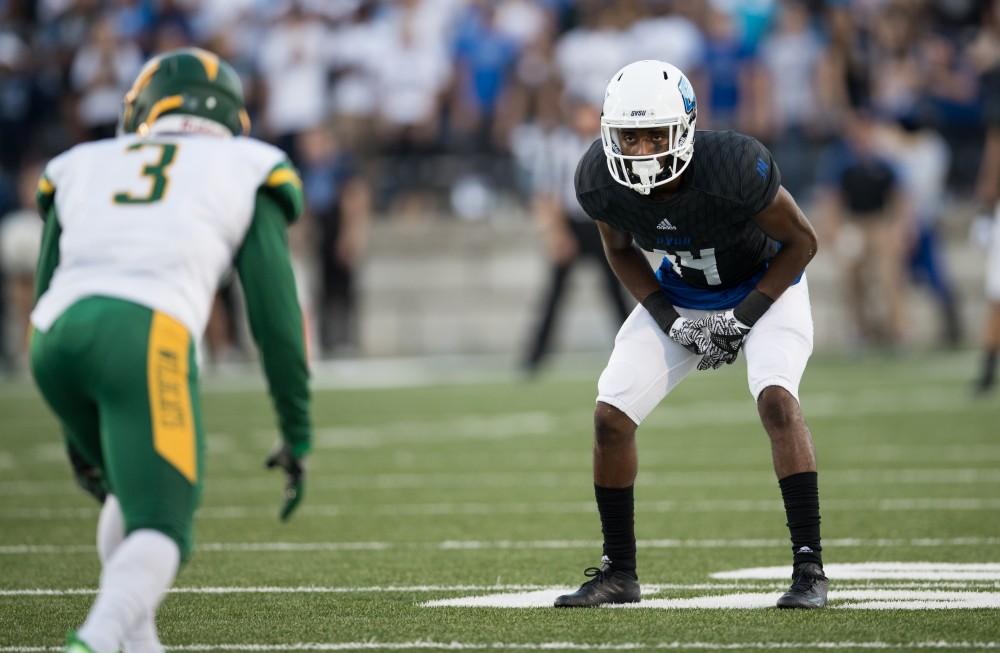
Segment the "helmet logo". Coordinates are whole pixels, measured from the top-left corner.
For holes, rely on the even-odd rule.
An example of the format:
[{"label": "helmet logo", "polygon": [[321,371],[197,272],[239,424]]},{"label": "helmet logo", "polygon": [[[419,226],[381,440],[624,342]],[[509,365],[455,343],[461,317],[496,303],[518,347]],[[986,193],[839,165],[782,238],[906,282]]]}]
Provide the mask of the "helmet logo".
[{"label": "helmet logo", "polygon": [[678,88],[681,94],[683,100],[685,112],[688,114],[692,113],[696,106],[696,101],[694,91],[692,86],[687,78],[683,76],[681,76],[678,83]]},{"label": "helmet logo", "polygon": [[647,110],[634,110],[632,111],[631,112],[630,117],[642,117],[646,115],[647,114]]}]

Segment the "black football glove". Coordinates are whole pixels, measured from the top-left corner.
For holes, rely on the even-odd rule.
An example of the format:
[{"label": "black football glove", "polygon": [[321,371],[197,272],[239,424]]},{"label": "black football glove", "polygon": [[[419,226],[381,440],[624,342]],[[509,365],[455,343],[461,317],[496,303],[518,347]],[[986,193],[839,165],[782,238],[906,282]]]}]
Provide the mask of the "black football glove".
[{"label": "black football glove", "polygon": [[286,479],[284,494],[284,501],[280,513],[280,519],[286,522],[296,509],[303,498],[305,470],[303,460],[295,457],[287,443],[282,443],[268,457],[265,462],[266,469],[280,468],[284,472]]},{"label": "black football glove", "polygon": [[724,313],[710,315],[698,321],[707,331],[711,345],[705,353],[698,366],[698,370],[716,369],[723,364],[732,364],[737,358],[745,337],[750,332],[750,327],[743,323],[734,316],[733,311],[729,310]]},{"label": "black football glove", "polygon": [[78,485],[86,492],[95,498],[99,503],[103,504],[108,494],[103,472],[101,469],[90,464],[71,446],[67,444],[67,453],[72,466],[75,479]]},{"label": "black football glove", "polygon": [[668,337],[693,353],[699,355],[704,354],[710,344],[703,325],[698,321],[682,317],[678,317],[672,324],[667,332]]}]

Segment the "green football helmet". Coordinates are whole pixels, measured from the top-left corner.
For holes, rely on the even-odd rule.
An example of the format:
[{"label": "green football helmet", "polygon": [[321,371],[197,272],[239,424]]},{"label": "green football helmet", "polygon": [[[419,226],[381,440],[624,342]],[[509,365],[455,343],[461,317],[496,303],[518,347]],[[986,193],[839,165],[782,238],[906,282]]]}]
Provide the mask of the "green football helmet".
[{"label": "green football helmet", "polygon": [[125,97],[119,127],[120,133],[134,133],[145,134],[157,119],[170,114],[191,115],[213,121],[224,126],[234,135],[249,134],[250,122],[245,108],[241,82],[235,70],[227,63],[211,52],[197,48],[183,48],[161,54],[150,60],[142,69]]}]

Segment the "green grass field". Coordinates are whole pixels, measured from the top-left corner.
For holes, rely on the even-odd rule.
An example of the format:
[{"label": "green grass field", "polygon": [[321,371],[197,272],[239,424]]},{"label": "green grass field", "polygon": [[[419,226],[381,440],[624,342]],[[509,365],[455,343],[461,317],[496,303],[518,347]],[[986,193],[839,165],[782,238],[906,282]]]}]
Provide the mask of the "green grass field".
[{"label": "green grass field", "polygon": [[[747,393],[743,366],[692,376],[639,430],[640,472],[637,496],[640,577],[647,589],[647,608],[558,611],[548,608],[426,607],[427,601],[530,592],[529,599],[579,585],[584,567],[598,564],[600,534],[590,479],[591,415],[599,362],[558,371],[533,382],[470,382],[421,387],[315,391],[314,413],[317,429],[305,504],[289,524],[278,523],[281,479],[262,470],[262,461],[276,437],[266,393],[209,381],[202,401],[210,445],[205,500],[196,523],[197,551],[158,613],[161,638],[171,651],[426,650],[775,650],[960,650],[1000,648],[1000,493],[1000,399],[970,401],[967,382],[975,363],[971,354],[888,360],[813,360],[802,387],[803,404],[819,453],[825,558],[831,578],[831,608],[817,612],[789,612],[766,608],[682,608],[676,599],[705,597],[725,604],[727,595],[767,593],[769,603],[788,585],[784,578],[716,579],[716,572],[789,565],[790,551],[767,441]],[[29,384],[7,383],[0,393],[0,652],[57,650],[68,628],[79,626],[92,600],[100,570],[93,545],[97,505],[73,485],[54,421]],[[838,577],[833,564],[890,562],[977,563],[977,567],[929,565],[923,574],[903,564],[892,578]]]}]

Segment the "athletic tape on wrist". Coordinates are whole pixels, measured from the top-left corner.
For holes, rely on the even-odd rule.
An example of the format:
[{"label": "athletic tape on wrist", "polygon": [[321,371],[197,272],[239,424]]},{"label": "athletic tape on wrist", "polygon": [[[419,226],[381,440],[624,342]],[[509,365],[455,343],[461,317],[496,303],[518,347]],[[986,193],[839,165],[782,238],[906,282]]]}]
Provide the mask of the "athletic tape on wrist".
[{"label": "athletic tape on wrist", "polygon": [[757,289],[753,289],[750,293],[740,304],[735,307],[733,313],[734,317],[748,327],[752,327],[764,314],[775,301]]},{"label": "athletic tape on wrist", "polygon": [[661,290],[657,290],[642,300],[641,304],[649,313],[664,332],[668,333],[673,324],[680,316],[665,293]]}]

